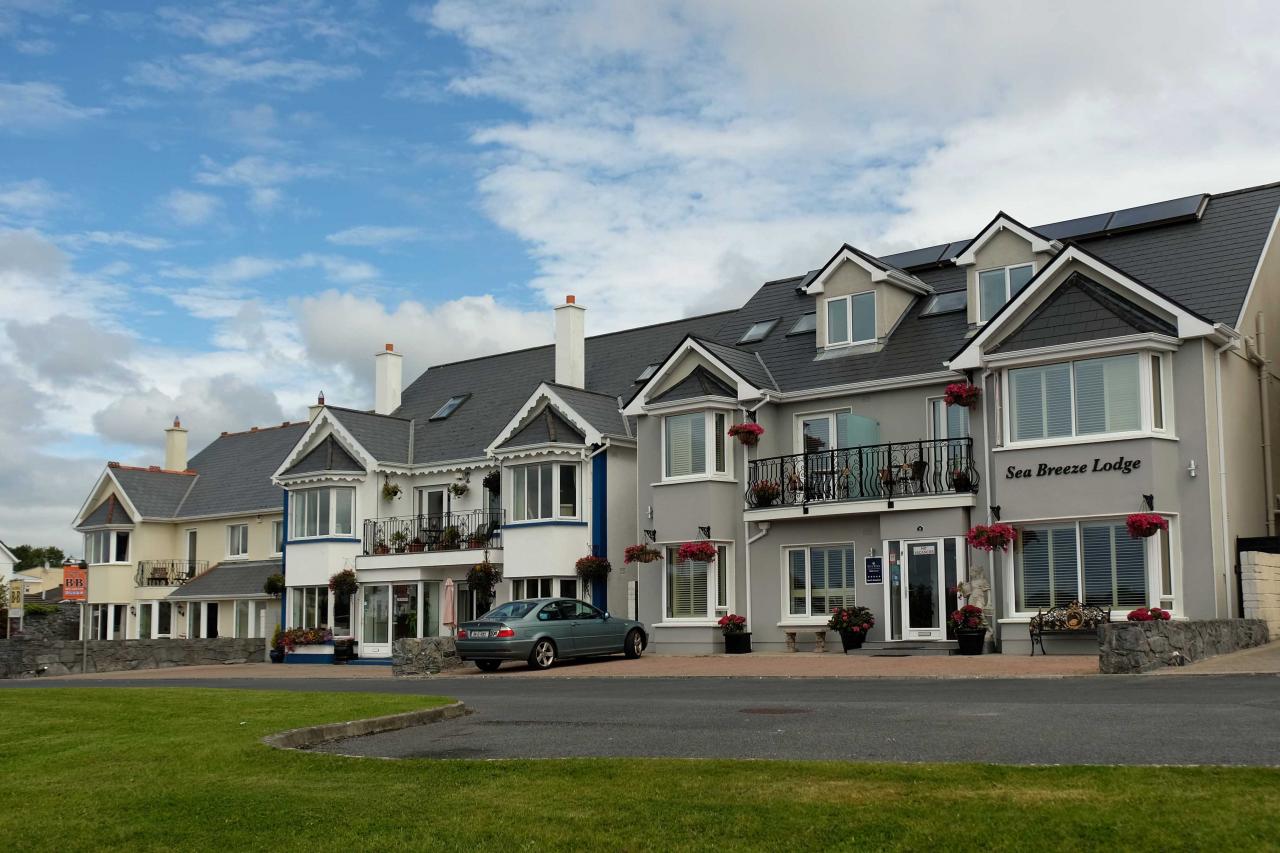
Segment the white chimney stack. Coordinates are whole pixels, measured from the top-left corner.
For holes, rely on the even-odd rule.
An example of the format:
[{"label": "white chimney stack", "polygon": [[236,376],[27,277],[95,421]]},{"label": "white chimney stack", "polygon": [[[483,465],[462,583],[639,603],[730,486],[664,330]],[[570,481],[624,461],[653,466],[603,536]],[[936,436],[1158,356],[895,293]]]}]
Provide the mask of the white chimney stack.
[{"label": "white chimney stack", "polygon": [[585,308],[576,304],[576,297],[568,294],[565,304],[555,307],[555,383],[581,389],[585,383]]},{"label": "white chimney stack", "polygon": [[375,414],[389,415],[400,406],[402,391],[402,355],[394,351],[394,344],[387,343],[384,350],[375,354]]},{"label": "white chimney stack", "polygon": [[175,415],[172,427],[165,429],[165,448],[164,469],[172,471],[186,471],[188,463],[188,441],[187,430],[181,426],[180,419]]}]

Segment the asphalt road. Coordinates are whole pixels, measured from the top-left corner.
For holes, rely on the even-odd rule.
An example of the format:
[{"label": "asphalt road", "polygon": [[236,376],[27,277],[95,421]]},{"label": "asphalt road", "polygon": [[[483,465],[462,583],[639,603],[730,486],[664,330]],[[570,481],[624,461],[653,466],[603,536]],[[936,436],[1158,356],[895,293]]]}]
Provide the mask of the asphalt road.
[{"label": "asphalt road", "polygon": [[[451,695],[463,700],[476,713],[463,719],[333,743],[324,750],[352,755],[445,758],[547,758],[589,756],[788,759],[838,759],[868,761],[971,761],[1016,764],[1210,764],[1280,766],[1280,676],[1120,677],[983,680],[506,678],[494,677],[440,678],[419,681],[292,679],[89,681],[60,682],[66,686],[189,686],[298,690],[348,690]],[[7,682],[12,687],[52,685],[56,682]]]}]

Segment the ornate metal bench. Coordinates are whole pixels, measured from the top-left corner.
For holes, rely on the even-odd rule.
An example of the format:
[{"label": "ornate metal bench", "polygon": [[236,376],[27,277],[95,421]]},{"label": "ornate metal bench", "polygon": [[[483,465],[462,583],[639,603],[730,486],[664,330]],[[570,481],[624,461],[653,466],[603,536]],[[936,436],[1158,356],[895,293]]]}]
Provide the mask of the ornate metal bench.
[{"label": "ornate metal bench", "polygon": [[1052,607],[1048,611],[1041,609],[1029,622],[1028,627],[1031,644],[1031,653],[1033,657],[1038,643],[1042,654],[1047,655],[1043,642],[1043,634],[1079,634],[1095,632],[1098,626],[1109,622],[1111,611],[1094,605],[1084,605],[1077,601],[1072,601],[1069,605]]}]

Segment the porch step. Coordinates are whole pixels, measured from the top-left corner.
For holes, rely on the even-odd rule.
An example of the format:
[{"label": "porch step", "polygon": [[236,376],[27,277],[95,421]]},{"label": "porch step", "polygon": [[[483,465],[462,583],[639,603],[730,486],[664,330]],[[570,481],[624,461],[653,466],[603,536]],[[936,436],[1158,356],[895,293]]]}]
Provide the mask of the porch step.
[{"label": "porch step", "polygon": [[958,648],[956,641],[927,641],[925,642],[865,642],[862,648],[849,651],[849,655],[884,657],[932,656],[947,656],[955,653]]}]

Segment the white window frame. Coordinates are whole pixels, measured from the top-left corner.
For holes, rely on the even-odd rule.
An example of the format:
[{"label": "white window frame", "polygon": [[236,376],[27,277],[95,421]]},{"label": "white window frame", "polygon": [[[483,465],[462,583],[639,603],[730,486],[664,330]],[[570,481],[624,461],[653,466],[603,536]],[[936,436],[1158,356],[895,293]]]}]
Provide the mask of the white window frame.
[{"label": "white window frame", "polygon": [[[111,529],[93,530],[83,534],[84,555],[89,565],[103,565],[126,564],[130,561],[128,552],[122,557],[117,553],[117,535],[125,532],[129,537],[129,544],[127,550],[132,547],[133,539],[133,529],[124,529],[115,528]],[[100,537],[105,538],[105,547],[100,549],[90,546],[90,540]],[[104,559],[97,562],[88,559],[96,549]]]},{"label": "white window frame", "polygon": [[[509,491],[511,496],[510,519],[513,524],[534,523],[553,521],[577,521],[582,519],[584,490],[582,466],[578,461],[570,461],[562,459],[553,459],[510,466]],[[546,517],[539,515],[530,518],[526,486],[521,484],[521,493],[526,495],[523,517],[516,513],[517,472],[521,472],[527,483],[529,469],[538,469],[539,497],[539,507],[541,503],[541,467],[551,465],[553,472],[551,486],[552,490],[551,515]],[[575,512],[571,515],[561,513],[560,493],[562,469],[567,467],[574,469],[575,491]]]},{"label": "white window frame", "polygon": [[[1098,352],[1083,352],[1068,358],[1046,359],[1006,365],[1002,370],[999,385],[1002,402],[1001,423],[1005,440],[1003,446],[992,448],[997,452],[1004,450],[1095,443],[1149,437],[1175,439],[1173,416],[1171,360],[1167,351],[1135,350],[1112,351],[1107,350]],[[1076,363],[1121,356],[1136,356],[1138,361],[1139,409],[1139,429],[1133,430],[1082,434],[1078,432],[1078,416],[1076,400]],[[1012,392],[1012,371],[1027,367],[1048,367],[1063,364],[1070,365],[1071,434],[1050,438],[1017,440],[1013,429],[1016,404]],[[1151,358],[1153,354],[1161,356],[1162,398],[1165,420],[1164,429],[1155,429],[1153,425],[1153,394],[1151,376]]]},{"label": "white window frame", "polygon": [[[681,542],[657,543],[662,555],[661,587],[660,594],[661,620],[654,627],[692,627],[715,626],[721,615],[735,612],[735,595],[733,542],[726,540],[707,540],[724,552],[708,565],[707,578],[707,599],[708,615],[704,617],[667,617],[669,555],[671,551],[680,548]],[[722,599],[720,595],[719,563],[724,560],[726,583],[726,596]],[[725,601],[723,605],[718,602]]]},{"label": "white window frame", "polygon": [[[851,590],[855,604],[857,600],[856,586],[858,575],[858,562],[856,541],[848,540],[839,542],[815,543],[797,543],[780,546],[781,572],[780,626],[793,625],[824,625],[830,620],[830,613],[820,613],[816,614],[812,612],[812,586],[811,550],[815,548],[849,548],[854,553],[849,567],[853,574],[854,585],[844,587]],[[793,551],[802,551],[805,556],[805,575],[806,589],[804,614],[790,614],[790,567],[789,554]]]},{"label": "white window frame", "polygon": [[[137,639],[170,639],[176,636],[175,629],[178,618],[177,609],[173,602],[156,600],[138,602],[134,629]],[[170,624],[168,633],[158,633],[160,608],[165,605],[169,607]],[[145,610],[150,611],[149,620],[149,636],[142,636],[142,615]]]},{"label": "white window frame", "polygon": [[[662,482],[689,482],[710,480],[721,481],[732,481],[734,477],[733,470],[734,455],[732,442],[728,438],[727,432],[732,423],[731,413],[728,409],[710,408],[701,411],[704,418],[704,472],[675,476],[667,474],[667,421],[669,417],[697,414],[697,411],[674,411],[665,413],[661,419],[660,430],[660,459]],[[716,434],[718,416],[723,416],[724,431],[719,442]],[[723,460],[717,458],[717,444],[723,451]],[[718,467],[723,461],[723,468]]]},{"label": "white window frame", "polygon": [[[290,523],[288,527],[288,542],[333,539],[357,539],[358,515],[358,496],[354,487],[348,486],[322,486],[290,490],[289,501]],[[319,495],[323,490],[329,492],[328,523],[328,532],[305,535],[306,505],[306,495],[313,494]],[[338,516],[338,493],[344,491],[350,492],[351,502],[350,531],[340,533],[337,528]],[[304,523],[299,525],[299,514]]]},{"label": "white window frame", "polygon": [[[305,586],[288,587],[288,619],[290,628],[303,628],[332,627],[333,595],[327,585],[307,585]],[[307,622],[305,599],[308,590],[315,592],[317,607],[317,624],[301,624]],[[352,596],[352,619],[355,620],[355,596]],[[300,596],[303,601],[300,607],[297,603]],[[295,613],[301,617],[295,622]]]},{"label": "white window frame", "polygon": [[272,551],[272,556],[279,556],[283,554],[284,532],[284,519],[271,521]]},{"label": "white window frame", "polygon": [[[581,599],[585,584],[580,578],[564,576],[538,576],[512,579],[511,601],[526,599],[547,598],[576,598]],[[574,596],[563,595],[563,585],[566,581],[576,584]],[[537,595],[530,595],[528,588],[529,583],[538,583]],[[547,588],[549,595],[541,595],[543,585]]]},{"label": "white window frame", "polygon": [[[226,545],[227,559],[232,560],[238,560],[249,559],[249,534],[247,521],[227,525]],[[243,550],[237,552],[233,541],[243,538]],[[243,537],[237,536],[236,531],[243,528]]]},{"label": "white window frame", "polygon": [[967,430],[963,435],[939,435],[935,415],[938,405],[943,406],[943,421],[949,430],[949,412],[946,406],[944,396],[926,397],[926,416],[927,426],[926,435],[931,440],[946,440],[968,438],[972,438],[972,419],[968,409],[961,407],[965,414],[965,419]]},{"label": "white window frame", "polygon": [[[823,300],[823,320],[826,333],[826,348],[837,348],[875,343],[878,339],[876,333],[877,323],[878,300],[875,289]],[[870,296],[873,334],[871,338],[855,340],[853,336],[854,322],[853,302],[855,298],[862,298]],[[846,303],[846,323],[845,340],[832,342],[830,332],[831,326],[829,316],[829,310],[831,303],[842,302]]]},{"label": "white window frame", "polygon": [[1011,299],[1010,288],[1010,270],[1031,267],[1032,279],[1036,273],[1036,266],[1034,262],[1026,262],[997,267],[992,267],[979,270],[975,272],[975,284],[977,307],[978,325],[985,325],[991,318],[982,318],[983,307],[982,300],[982,274],[987,273],[1002,271],[1004,279],[1004,298],[1000,305],[992,315],[999,312]]}]

